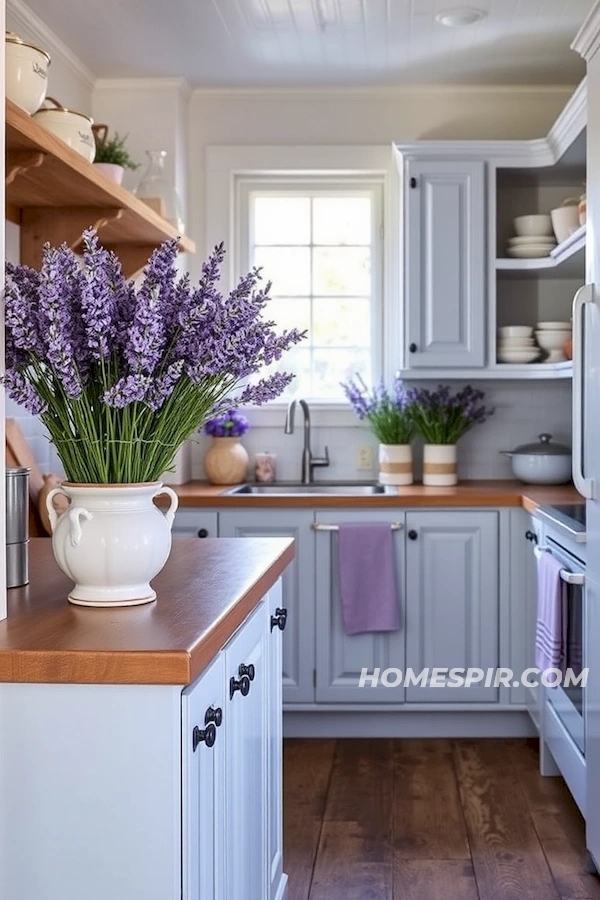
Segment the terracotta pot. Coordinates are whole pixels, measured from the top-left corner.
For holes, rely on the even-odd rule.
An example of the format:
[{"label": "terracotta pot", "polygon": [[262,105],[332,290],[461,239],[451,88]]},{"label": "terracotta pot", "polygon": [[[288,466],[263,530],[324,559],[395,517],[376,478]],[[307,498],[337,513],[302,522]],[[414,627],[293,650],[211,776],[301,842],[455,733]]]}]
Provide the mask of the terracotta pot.
[{"label": "terracotta pot", "polygon": [[247,478],[249,459],[248,454],[238,437],[214,437],[211,445],[204,458],[204,467],[205,473],[210,482],[214,484],[238,484],[244,482]]}]

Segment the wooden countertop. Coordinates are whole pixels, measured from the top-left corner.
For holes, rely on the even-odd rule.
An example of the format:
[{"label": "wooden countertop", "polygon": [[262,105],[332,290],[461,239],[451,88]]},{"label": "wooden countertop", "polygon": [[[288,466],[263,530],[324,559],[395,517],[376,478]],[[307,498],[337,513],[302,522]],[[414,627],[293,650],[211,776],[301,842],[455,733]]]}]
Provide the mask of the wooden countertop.
[{"label": "wooden countertop", "polygon": [[529,511],[542,504],[583,502],[583,498],[572,485],[544,486],[528,485],[516,480],[474,480],[462,482],[455,486],[447,488],[428,487],[418,484],[399,488],[397,493],[360,496],[322,495],[232,495],[227,493],[231,488],[195,481],[171,486],[177,492],[181,508],[192,507],[246,508],[251,507],[343,508],[446,507],[486,507],[523,506]]},{"label": "wooden countertop", "polygon": [[29,543],[30,585],[8,591],[8,618],[0,622],[0,682],[147,684],[189,684],[203,671],[294,557],[294,541],[284,538],[174,540],[168,563],[152,582],[158,596],[156,602],[138,607],[111,609],[81,608],[68,603],[67,596],[71,582],[58,570],[49,539],[35,538]]}]

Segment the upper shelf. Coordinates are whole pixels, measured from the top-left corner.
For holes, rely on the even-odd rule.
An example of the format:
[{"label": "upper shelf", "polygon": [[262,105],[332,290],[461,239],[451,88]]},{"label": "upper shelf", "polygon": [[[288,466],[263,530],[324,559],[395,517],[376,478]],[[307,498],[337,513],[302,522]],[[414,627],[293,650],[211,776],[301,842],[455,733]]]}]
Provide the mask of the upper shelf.
[{"label": "upper shelf", "polygon": [[584,277],[585,271],[585,264],[584,259],[586,239],[586,225],[584,224],[565,241],[558,245],[547,257],[530,259],[496,258],[496,269],[500,275],[517,277],[521,278],[529,275],[561,278],[574,277]]},{"label": "upper shelf", "polygon": [[[97,229],[103,245],[114,249],[119,255],[126,275],[132,275],[143,267],[154,247],[168,239],[180,236],[175,228],[129,191],[113,182],[75,151],[7,99],[6,104],[6,187],[7,217],[21,226],[21,262],[39,268],[43,243],[59,244],[65,241],[75,248],[84,228],[92,226]],[[181,236],[179,243],[181,251],[195,252],[195,244],[189,237]]]}]

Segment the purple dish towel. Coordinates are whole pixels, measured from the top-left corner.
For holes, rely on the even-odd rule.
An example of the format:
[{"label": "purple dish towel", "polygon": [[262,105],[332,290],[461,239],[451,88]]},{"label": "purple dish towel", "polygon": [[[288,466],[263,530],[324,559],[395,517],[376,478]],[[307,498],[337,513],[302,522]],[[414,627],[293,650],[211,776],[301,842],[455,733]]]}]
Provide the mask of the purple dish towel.
[{"label": "purple dish towel", "polygon": [[542,671],[553,667],[564,671],[566,634],[564,632],[564,617],[566,598],[566,588],[560,577],[561,564],[550,552],[541,552],[537,562],[537,606],[535,652],[535,665]]},{"label": "purple dish towel", "polygon": [[399,629],[400,621],[392,530],[389,523],[373,523],[369,524],[343,524],[339,526],[338,544],[339,556],[339,579],[344,632],[349,635],[365,632],[394,631]]}]

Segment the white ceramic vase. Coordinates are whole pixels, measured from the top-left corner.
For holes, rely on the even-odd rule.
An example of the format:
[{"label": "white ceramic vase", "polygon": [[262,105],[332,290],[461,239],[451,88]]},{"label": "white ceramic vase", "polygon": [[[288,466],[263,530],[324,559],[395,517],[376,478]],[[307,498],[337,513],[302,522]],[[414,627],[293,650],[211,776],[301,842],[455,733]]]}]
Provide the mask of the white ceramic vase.
[{"label": "white ceramic vase", "polygon": [[112,181],[118,184],[122,184],[124,173],[124,167],[116,164],[103,162],[94,162],[93,164],[95,168],[103,173]]},{"label": "white ceramic vase", "polygon": [[423,448],[423,484],[433,486],[451,486],[457,484],[458,479],[457,472],[457,444],[442,445],[432,444],[425,444]]},{"label": "white ceramic vase", "polygon": [[384,485],[410,485],[413,481],[412,448],[410,444],[401,445],[379,444],[378,458],[379,462],[379,482]]},{"label": "white ceramic vase", "polygon": [[[48,493],[46,505],[51,524],[53,551],[59,567],[76,584],[67,597],[71,603],[82,606],[113,607],[140,605],[157,599],[150,582],[164,566],[171,550],[171,529],[178,502],[176,492],[160,483],[146,483],[123,485],[72,484],[68,482]],[[64,494],[70,502],[66,510],[58,516],[52,501],[57,494]],[[160,494],[167,494],[172,501],[166,513],[161,512],[152,501]]]}]

